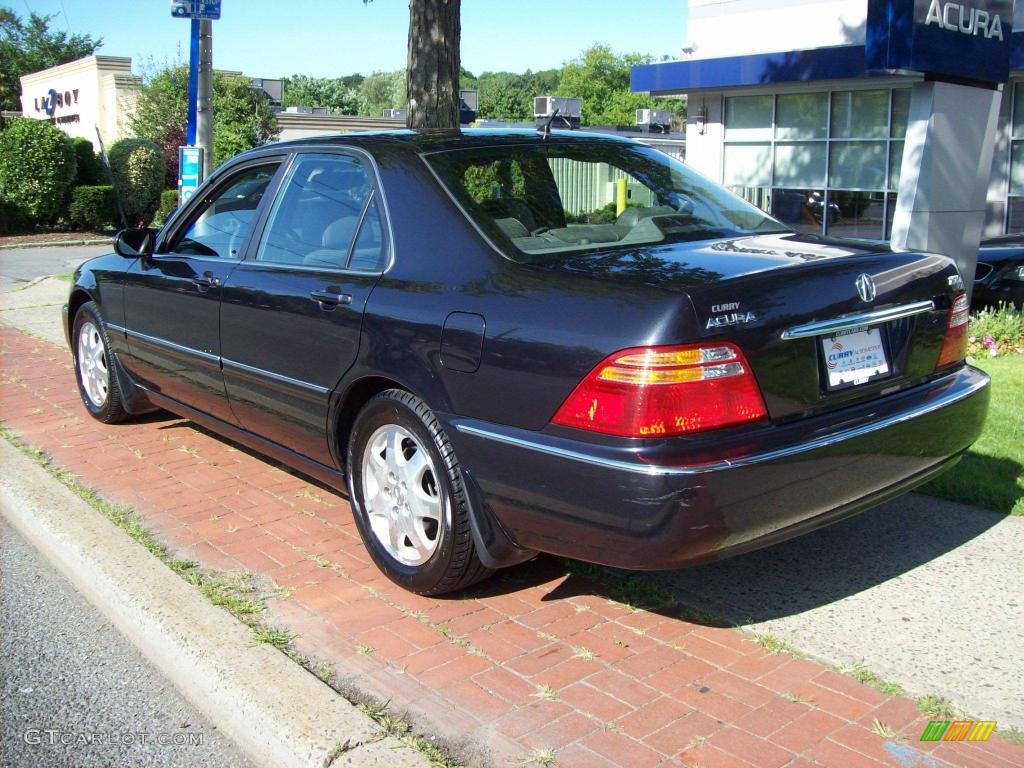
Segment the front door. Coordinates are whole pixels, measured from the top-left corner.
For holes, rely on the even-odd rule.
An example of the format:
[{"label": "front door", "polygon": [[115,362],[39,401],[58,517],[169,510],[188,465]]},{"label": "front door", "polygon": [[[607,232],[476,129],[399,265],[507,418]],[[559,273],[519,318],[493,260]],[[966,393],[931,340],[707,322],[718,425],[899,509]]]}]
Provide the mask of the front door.
[{"label": "front door", "polygon": [[369,295],[385,267],[389,250],[375,174],[368,158],[360,154],[317,152],[297,155],[287,173],[261,235],[224,287],[221,315],[221,351],[228,398],[241,426],[327,466],[333,464],[327,437],[330,394],[357,357],[363,311]]},{"label": "front door", "polygon": [[220,364],[220,304],[223,288],[237,266],[253,228],[265,192],[280,162],[264,159],[233,174],[195,205],[194,210],[159,243],[153,257],[139,259],[126,276],[124,286],[125,321],[129,354],[122,360],[133,376],[147,388],[226,421],[235,422],[226,398]]}]

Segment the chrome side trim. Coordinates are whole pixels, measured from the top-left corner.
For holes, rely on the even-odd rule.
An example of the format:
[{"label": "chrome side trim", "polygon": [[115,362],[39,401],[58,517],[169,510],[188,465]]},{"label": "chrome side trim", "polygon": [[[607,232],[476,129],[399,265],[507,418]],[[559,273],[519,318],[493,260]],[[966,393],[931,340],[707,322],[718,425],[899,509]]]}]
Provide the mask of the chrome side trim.
[{"label": "chrome side trim", "polygon": [[916,315],[934,310],[935,306],[933,301],[928,300],[886,309],[852,315],[848,315],[832,319],[792,327],[784,331],[780,337],[784,340],[795,339],[830,334],[865,326],[875,325]]},{"label": "chrome side trim", "polygon": [[330,392],[329,388],[303,381],[262,369],[244,364],[224,358],[222,358],[222,363],[225,368],[232,368],[239,371],[268,379],[294,387],[311,391],[321,395]]},{"label": "chrome side trim", "polygon": [[160,347],[196,357],[219,366],[220,362],[220,357],[216,355],[198,350],[182,345],[162,339],[150,336],[134,330],[126,330],[126,335],[129,340],[136,339]]},{"label": "chrome side trim", "polygon": [[754,465],[824,448],[919,418],[971,397],[989,385],[989,376],[984,376],[967,388],[950,393],[946,393],[925,405],[861,426],[844,430],[796,445],[745,457],[696,466],[680,467],[650,465],[593,455],[570,449],[504,434],[469,424],[456,422],[455,427],[459,432],[521,448],[540,452],[560,458],[612,469],[652,476],[687,476]]},{"label": "chrome side trim", "polygon": [[115,324],[105,322],[104,325],[107,330],[115,332],[124,335],[128,334],[125,328]]}]

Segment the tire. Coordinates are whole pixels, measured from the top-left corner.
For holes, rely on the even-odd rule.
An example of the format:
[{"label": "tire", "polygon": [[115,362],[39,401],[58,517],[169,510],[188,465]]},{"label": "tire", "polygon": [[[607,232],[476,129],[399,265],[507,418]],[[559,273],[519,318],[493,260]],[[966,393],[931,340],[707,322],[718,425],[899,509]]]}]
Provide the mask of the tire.
[{"label": "tire", "polygon": [[131,417],[124,407],[123,390],[108,338],[94,302],[90,301],[81,306],[73,318],[72,349],[77,383],[81,398],[87,410],[95,419],[108,424],[124,421]]},{"label": "tire", "polygon": [[462,589],[485,578],[491,571],[482,565],[476,553],[470,525],[469,501],[457,458],[437,419],[422,400],[403,390],[391,389],[374,396],[359,412],[350,435],[347,462],[347,481],[355,520],[366,549],[382,572],[401,587],[422,595],[437,595]]}]

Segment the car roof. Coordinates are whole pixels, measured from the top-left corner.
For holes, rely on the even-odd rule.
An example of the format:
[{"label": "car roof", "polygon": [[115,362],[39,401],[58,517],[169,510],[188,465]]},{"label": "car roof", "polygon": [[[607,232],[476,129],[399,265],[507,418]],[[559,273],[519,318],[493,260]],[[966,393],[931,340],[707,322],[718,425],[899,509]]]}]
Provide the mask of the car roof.
[{"label": "car roof", "polygon": [[421,154],[448,150],[499,145],[531,145],[545,142],[568,143],[584,141],[591,142],[597,141],[613,143],[635,143],[631,138],[584,131],[552,130],[546,137],[540,130],[522,129],[493,129],[469,128],[458,130],[397,130],[342,133],[295,139],[262,146],[258,150],[311,148],[339,146],[360,146],[367,149],[386,146],[394,148],[403,147]]}]

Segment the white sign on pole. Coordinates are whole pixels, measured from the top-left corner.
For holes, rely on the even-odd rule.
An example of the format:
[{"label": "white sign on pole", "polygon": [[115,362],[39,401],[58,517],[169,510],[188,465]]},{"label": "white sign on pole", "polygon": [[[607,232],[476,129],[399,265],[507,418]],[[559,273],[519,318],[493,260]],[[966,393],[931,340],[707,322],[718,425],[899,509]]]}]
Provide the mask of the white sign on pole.
[{"label": "white sign on pole", "polygon": [[171,12],[173,17],[178,18],[213,20],[219,19],[221,15],[221,0],[171,0]]}]

